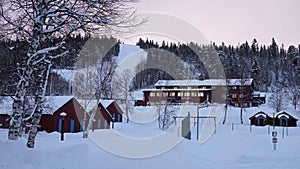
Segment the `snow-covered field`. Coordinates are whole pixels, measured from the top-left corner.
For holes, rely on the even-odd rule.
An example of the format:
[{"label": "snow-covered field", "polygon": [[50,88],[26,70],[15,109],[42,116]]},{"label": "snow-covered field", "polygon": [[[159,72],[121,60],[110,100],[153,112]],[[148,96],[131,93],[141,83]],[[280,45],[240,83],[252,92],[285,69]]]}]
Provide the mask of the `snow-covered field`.
[{"label": "snow-covered field", "polygon": [[[251,133],[248,118],[259,110],[272,111],[265,105],[258,108],[249,108],[245,110],[244,117],[245,125],[239,125],[239,109],[231,107],[228,113],[227,124],[218,124],[216,133],[211,136],[207,142],[200,144],[196,139],[196,127],[191,120],[192,136],[192,140],[179,139],[179,143],[176,145],[151,157],[143,158],[133,158],[120,156],[113,153],[108,152],[106,148],[101,148],[97,139],[102,140],[103,144],[110,143],[123,151],[136,152],[147,151],[153,147],[162,147],[163,142],[154,139],[148,140],[151,138],[165,134],[165,133],[158,129],[157,121],[153,121],[148,123],[140,123],[134,122],[119,124],[115,124],[115,130],[104,130],[92,132],[90,139],[82,139],[82,133],[72,134],[65,134],[65,141],[61,142],[59,133],[49,133],[40,132],[38,135],[35,149],[29,149],[25,147],[26,140],[25,138],[15,141],[7,141],[7,129],[0,129],[0,168],[7,169],[31,169],[35,168],[56,169],[67,169],[71,168],[86,169],[102,168],[121,169],[128,168],[132,169],[149,168],[171,168],[223,169],[242,168],[248,169],[252,168],[263,169],[295,169],[300,168],[300,127],[288,128],[288,137],[285,132],[284,138],[282,138],[282,128],[277,126],[275,130],[278,132],[278,142],[276,151],[273,150],[272,137],[268,132],[268,127],[252,127]],[[122,135],[132,139],[132,144],[124,142],[117,137]],[[143,139],[149,141],[142,147],[134,140]],[[179,123],[174,127],[175,135],[180,127]],[[200,115],[207,111],[210,108],[202,108]],[[154,117],[144,112],[145,117]],[[200,129],[205,122],[201,121]],[[232,131],[232,123],[234,123],[234,127]],[[144,108],[139,108],[140,112]]]}]

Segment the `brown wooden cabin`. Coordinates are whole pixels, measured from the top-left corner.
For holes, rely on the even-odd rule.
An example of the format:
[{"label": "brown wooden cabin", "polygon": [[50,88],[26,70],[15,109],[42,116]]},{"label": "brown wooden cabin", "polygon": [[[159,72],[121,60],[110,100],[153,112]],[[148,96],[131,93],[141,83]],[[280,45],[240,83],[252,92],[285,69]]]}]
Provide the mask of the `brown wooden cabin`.
[{"label": "brown wooden cabin", "polygon": [[250,121],[250,125],[260,126],[264,126],[269,125],[272,121],[274,119],[265,113],[261,111],[262,112],[259,112],[255,114],[249,118]]},{"label": "brown wooden cabin", "polygon": [[[89,126],[91,130],[100,129],[107,129],[111,128],[111,124],[114,123],[122,122],[123,117],[122,115],[123,113],[121,109],[118,105],[114,100],[100,100],[98,104],[97,111],[94,117],[93,123],[92,126]],[[91,113],[92,112],[88,113],[91,114]]]},{"label": "brown wooden cabin", "polygon": [[66,132],[73,133],[82,131],[82,127],[81,122],[83,118],[84,114],[84,109],[74,97],[60,96],[53,96],[50,102],[46,103],[50,106],[51,106],[51,101],[55,102],[60,102],[62,105],[52,112],[51,113],[51,109],[46,108],[46,112],[42,115],[40,122],[40,130],[49,132],[53,132],[56,131],[61,132],[62,130],[62,119],[59,115],[64,111],[67,115],[64,119],[63,131]]},{"label": "brown wooden cabin", "polygon": [[98,104],[98,108],[97,111],[95,118],[97,118],[97,126],[95,122],[93,125],[94,128],[102,129],[105,129],[110,128],[110,124],[113,123],[121,123],[123,118],[123,113],[121,109],[117,103],[113,100],[100,100]]},{"label": "brown wooden cabin", "polygon": [[297,126],[297,123],[298,119],[297,119],[291,115],[289,114],[285,111],[280,111],[282,112],[277,113],[275,117],[275,126],[280,126],[295,127]]},{"label": "brown wooden cabin", "polygon": [[285,111],[280,111],[282,112],[277,113],[274,118],[263,112],[259,112],[249,118],[250,122],[250,125],[261,126],[263,126],[268,125],[273,126],[274,121],[275,122],[275,126],[281,126],[292,127],[296,127],[298,119],[289,114]]}]

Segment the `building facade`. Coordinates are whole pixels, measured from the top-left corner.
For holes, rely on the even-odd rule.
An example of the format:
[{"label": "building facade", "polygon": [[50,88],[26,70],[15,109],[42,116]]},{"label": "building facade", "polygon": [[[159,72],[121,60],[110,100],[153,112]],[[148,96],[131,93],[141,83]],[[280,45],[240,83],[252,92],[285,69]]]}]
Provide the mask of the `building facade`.
[{"label": "building facade", "polygon": [[155,89],[143,89],[144,98],[143,102],[139,101],[136,105],[144,105],[144,106],[163,101],[176,104],[189,103],[202,103],[206,102],[227,103],[233,106],[239,107],[241,106],[246,107],[250,107],[254,101],[253,98],[254,86],[253,79],[229,79],[225,80],[221,79],[207,79],[203,80],[159,80],[155,85]]}]

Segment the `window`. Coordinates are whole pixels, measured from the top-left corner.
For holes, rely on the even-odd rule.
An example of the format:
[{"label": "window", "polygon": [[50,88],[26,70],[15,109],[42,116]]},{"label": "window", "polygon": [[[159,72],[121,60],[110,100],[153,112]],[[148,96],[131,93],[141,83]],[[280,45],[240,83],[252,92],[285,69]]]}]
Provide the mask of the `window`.
[{"label": "window", "polygon": [[238,88],[235,86],[233,86],[232,89],[234,89],[234,90]]},{"label": "window", "polygon": [[170,96],[175,97],[175,92],[171,92],[170,95]]},{"label": "window", "polygon": [[235,107],[239,107],[239,103],[235,103],[234,105]]},{"label": "window", "polygon": [[186,97],[190,97],[190,92],[186,92],[185,95]]},{"label": "window", "polygon": [[155,93],[154,92],[150,92],[150,96],[153,97],[155,96]]},{"label": "window", "polygon": [[[191,96],[194,97],[195,97],[195,92],[191,92]],[[196,94],[197,94],[197,93],[196,92]]]},{"label": "window", "polygon": [[178,96],[180,97],[183,96],[183,92],[178,92]]},{"label": "window", "polygon": [[203,92],[199,92],[198,94],[199,95],[197,96],[204,97],[204,93]]},{"label": "window", "polygon": [[160,97],[161,95],[160,91],[159,93],[158,91],[156,94],[157,97]]},{"label": "window", "polygon": [[164,92],[163,95],[164,97],[168,97],[168,93],[166,92]]},{"label": "window", "polygon": [[232,94],[232,98],[237,98],[237,95],[236,94]]},{"label": "window", "polygon": [[191,86],[189,86],[186,88],[191,89]]}]

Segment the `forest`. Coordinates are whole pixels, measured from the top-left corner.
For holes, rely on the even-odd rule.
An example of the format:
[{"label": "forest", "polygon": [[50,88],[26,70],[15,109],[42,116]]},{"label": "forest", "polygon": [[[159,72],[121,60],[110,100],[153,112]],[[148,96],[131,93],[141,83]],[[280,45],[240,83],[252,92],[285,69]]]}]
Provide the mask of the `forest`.
[{"label": "forest", "polygon": [[[191,42],[189,44],[171,43],[163,41],[160,45],[152,40],[145,40],[141,39],[135,44],[145,50],[148,54],[147,59],[140,63],[136,68],[135,78],[132,81],[131,90],[134,90],[152,87],[159,80],[175,79],[162,69],[167,64],[177,74],[183,74],[190,70],[189,77],[180,76],[184,79],[213,78],[208,75],[206,68],[207,64],[200,57],[206,58],[216,54],[222,63],[226,78],[253,78],[255,83],[255,90],[265,92],[276,92],[288,96],[287,99],[290,99],[295,108],[299,99],[300,88],[298,84],[300,83],[300,45],[297,47],[292,45],[287,47],[283,45],[278,45],[273,37],[270,45],[260,45],[255,38],[250,45],[247,41],[239,46],[225,45],[224,43],[220,45],[213,43],[210,45],[201,45]],[[0,85],[1,95],[14,95],[18,78],[18,64],[26,53],[27,49],[27,43],[17,40],[1,41],[0,50],[0,79],[1,77]],[[118,56],[120,42],[116,39],[112,37],[101,37],[96,38],[76,36],[77,37],[71,37],[66,41],[67,47],[70,52],[64,57],[60,57],[53,60],[51,69],[67,69],[71,70],[75,69],[75,63],[84,45],[88,40],[96,45],[95,56],[106,55],[101,57],[110,58]],[[49,84],[47,87],[46,95],[68,95],[72,94],[69,83],[55,72],[51,73],[51,90]],[[180,58],[186,65],[175,64],[176,61],[171,61],[167,55],[171,55]],[[113,46],[108,53],[103,54],[99,51],[104,51],[105,46]],[[150,68],[148,70],[146,65],[155,65],[156,69]],[[100,96],[104,98],[111,98],[110,94]],[[109,61],[109,64],[113,64],[114,69],[117,63]],[[105,90],[113,90],[106,85]],[[103,59],[103,63],[112,59]],[[107,74],[107,76],[112,76],[112,74]],[[30,88],[34,88],[33,84]]]}]

